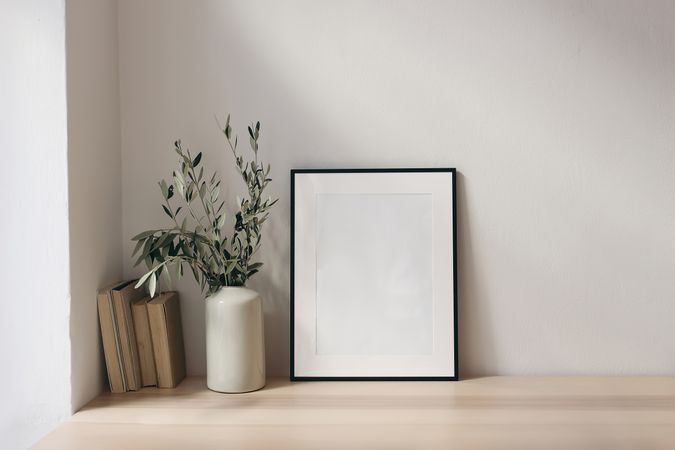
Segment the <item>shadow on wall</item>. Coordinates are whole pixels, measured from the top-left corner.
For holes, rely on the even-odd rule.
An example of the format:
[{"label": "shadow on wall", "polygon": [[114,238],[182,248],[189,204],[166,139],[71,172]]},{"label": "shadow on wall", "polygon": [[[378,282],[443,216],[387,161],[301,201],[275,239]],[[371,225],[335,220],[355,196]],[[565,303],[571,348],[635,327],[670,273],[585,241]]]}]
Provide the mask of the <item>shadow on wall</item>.
[{"label": "shadow on wall", "polygon": [[[494,335],[489,324],[492,319],[485,298],[487,294],[482,284],[478,266],[475,260],[473,249],[473,242],[467,192],[467,179],[465,174],[457,170],[457,219],[458,282],[459,354],[460,379],[489,374],[490,368],[495,366],[494,359],[498,357]],[[475,357],[471,359],[472,355],[481,354],[484,364],[479,364]]]}]

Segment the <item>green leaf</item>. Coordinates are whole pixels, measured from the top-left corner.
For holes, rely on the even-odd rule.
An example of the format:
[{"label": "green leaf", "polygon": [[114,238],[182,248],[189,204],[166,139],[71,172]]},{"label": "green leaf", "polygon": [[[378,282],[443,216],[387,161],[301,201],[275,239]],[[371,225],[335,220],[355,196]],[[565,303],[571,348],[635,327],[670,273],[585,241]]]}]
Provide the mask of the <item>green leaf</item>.
[{"label": "green leaf", "polygon": [[164,205],[162,205],[162,207],[164,211],[169,217],[173,219],[174,217],[173,215],[168,208]]},{"label": "green leaf", "polygon": [[174,179],[174,183],[176,186],[181,197],[185,197],[185,183],[183,178],[180,172],[174,172],[173,175]]},{"label": "green leaf", "polygon": [[144,241],[142,240],[138,240],[136,245],[132,254],[132,257],[135,256],[138,251],[142,248]]},{"label": "green leaf", "polygon": [[173,257],[175,257],[178,253],[178,247],[174,245],[173,241],[172,239],[169,243],[168,250],[167,249],[168,256]]},{"label": "green leaf", "polygon": [[171,285],[172,281],[169,268],[167,266],[165,270],[161,273],[164,274],[164,275],[166,279],[168,287],[169,286]]},{"label": "green leaf", "polygon": [[139,265],[140,264],[146,259],[147,255],[143,253],[142,252],[136,261],[135,260],[134,267]]},{"label": "green leaf", "polygon": [[174,235],[171,233],[166,232],[168,233],[163,233],[155,242],[152,246],[150,252],[151,253],[152,253],[160,249],[166,244],[172,241]]},{"label": "green leaf", "polygon": [[146,238],[141,255],[144,260],[146,256],[147,257],[150,252],[150,251],[155,240],[153,237],[151,237],[147,239]]},{"label": "green leaf", "polygon": [[226,269],[224,273],[226,275],[230,273],[234,270],[237,265],[238,260],[232,260],[226,267]]},{"label": "green leaf", "polygon": [[155,273],[153,272],[149,280],[149,286],[148,286],[151,299],[153,297],[154,297],[157,285],[157,278]]},{"label": "green leaf", "polygon": [[191,264],[190,267],[191,270],[193,274],[195,280],[196,282],[201,284],[200,273],[195,267],[195,266]]},{"label": "green leaf", "polygon": [[192,166],[195,167],[197,167],[202,158],[202,152],[199,152],[192,162]]},{"label": "green leaf", "polygon": [[228,113],[224,130],[223,130],[227,138],[230,139],[231,135],[230,119],[230,115]]},{"label": "green leaf", "polygon": [[212,190],[211,195],[211,200],[213,203],[217,202],[220,192],[220,188],[221,187],[217,186]]},{"label": "green leaf", "polygon": [[150,276],[154,273],[154,269],[148,272],[140,278],[135,286],[135,288],[138,288],[143,285]]},{"label": "green leaf", "polygon": [[168,197],[168,188],[166,182],[163,180],[161,180],[158,184],[161,190],[162,194],[165,199]]},{"label": "green leaf", "polygon": [[156,233],[158,231],[156,230],[147,230],[133,237],[131,240],[134,241],[138,240],[143,239],[152,235]]}]

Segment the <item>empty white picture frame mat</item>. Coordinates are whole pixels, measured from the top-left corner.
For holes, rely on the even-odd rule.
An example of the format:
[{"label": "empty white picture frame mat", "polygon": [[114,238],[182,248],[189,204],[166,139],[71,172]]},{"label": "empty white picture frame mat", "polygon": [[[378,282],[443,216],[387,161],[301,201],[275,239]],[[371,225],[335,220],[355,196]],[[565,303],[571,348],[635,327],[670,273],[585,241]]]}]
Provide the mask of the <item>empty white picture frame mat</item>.
[{"label": "empty white picture frame mat", "polygon": [[[294,377],[454,377],[454,295],[452,183],[453,172],[342,172],[338,173],[295,173],[295,180],[294,357]],[[400,319],[407,314],[411,322],[394,330],[391,326],[404,324]],[[407,290],[407,295],[386,297],[398,289]],[[393,258],[390,264],[374,270],[373,266]],[[355,216],[343,216],[350,213],[362,216],[362,222],[354,221]],[[408,233],[413,233],[408,241],[400,240]],[[413,261],[409,265],[403,260],[406,255]],[[380,342],[374,341],[373,336],[385,337]],[[380,254],[366,255],[363,251],[373,251]],[[378,231],[375,242],[367,242]],[[351,261],[348,254],[359,251]],[[368,285],[366,276],[372,276],[372,284]],[[358,225],[362,234],[354,233]],[[371,322],[373,330],[366,328]]]},{"label": "empty white picture frame mat", "polygon": [[433,349],[432,236],[432,194],[317,194],[316,247],[316,354],[323,355],[397,355],[431,354]]}]

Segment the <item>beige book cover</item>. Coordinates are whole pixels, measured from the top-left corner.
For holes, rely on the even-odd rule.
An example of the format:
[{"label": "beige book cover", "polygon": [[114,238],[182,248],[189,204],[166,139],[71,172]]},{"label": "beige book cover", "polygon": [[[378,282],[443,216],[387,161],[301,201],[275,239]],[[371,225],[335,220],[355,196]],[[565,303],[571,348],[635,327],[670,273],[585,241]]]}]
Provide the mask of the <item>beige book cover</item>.
[{"label": "beige book cover", "polygon": [[151,335],[148,315],[147,304],[150,299],[148,296],[143,298],[134,300],[131,305],[133,321],[137,344],[141,375],[142,386],[157,386],[157,376],[153,352]]},{"label": "beige book cover", "polygon": [[116,393],[126,392],[127,389],[121,352],[121,347],[113,305],[112,290],[124,287],[128,282],[118,282],[114,284],[98,290],[97,295],[97,302],[103,347],[107,373],[111,392]]},{"label": "beige book cover", "polygon": [[148,302],[147,306],[157,375],[158,388],[175,388],[185,376],[186,371],[185,364],[185,358],[179,297],[177,292],[165,292]]},{"label": "beige book cover", "polygon": [[127,389],[134,391],[140,389],[142,385],[140,370],[140,364],[131,309],[131,303],[135,300],[145,297],[145,291],[134,287],[136,280],[120,288],[113,289],[112,293],[114,313],[118,330],[122,359],[126,381]]}]

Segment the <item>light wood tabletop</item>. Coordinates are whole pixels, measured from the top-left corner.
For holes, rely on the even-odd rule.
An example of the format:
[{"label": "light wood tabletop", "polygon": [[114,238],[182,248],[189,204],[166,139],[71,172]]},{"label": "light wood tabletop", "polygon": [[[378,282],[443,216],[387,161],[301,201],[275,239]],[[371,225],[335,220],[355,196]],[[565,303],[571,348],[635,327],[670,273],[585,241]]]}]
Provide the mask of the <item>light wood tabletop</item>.
[{"label": "light wood tabletop", "polygon": [[229,395],[208,391],[203,378],[188,378],[176,389],[149,388],[124,394],[102,394],[37,444],[34,449],[128,449],[415,449],[675,449],[675,377],[486,377],[454,382],[292,382],[279,378],[271,378],[263,390],[251,393]]}]

